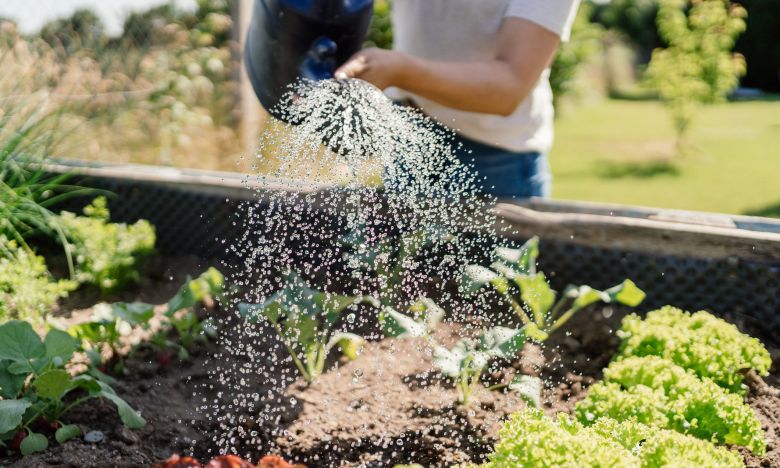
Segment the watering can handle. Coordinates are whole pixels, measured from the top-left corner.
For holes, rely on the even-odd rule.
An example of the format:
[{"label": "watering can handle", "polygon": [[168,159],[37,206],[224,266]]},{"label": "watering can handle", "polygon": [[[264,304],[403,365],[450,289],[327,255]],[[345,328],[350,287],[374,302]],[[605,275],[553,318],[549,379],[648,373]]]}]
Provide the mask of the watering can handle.
[{"label": "watering can handle", "polygon": [[336,55],[338,47],[335,41],[325,36],[321,36],[313,41],[312,45],[305,57],[300,66],[300,76],[306,79],[313,80],[320,80],[333,78],[335,70],[336,59]]}]

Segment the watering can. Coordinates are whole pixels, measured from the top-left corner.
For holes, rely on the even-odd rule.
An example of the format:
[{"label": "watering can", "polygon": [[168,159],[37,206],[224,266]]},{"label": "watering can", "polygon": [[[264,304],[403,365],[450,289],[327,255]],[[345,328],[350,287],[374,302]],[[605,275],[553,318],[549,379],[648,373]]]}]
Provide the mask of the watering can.
[{"label": "watering can", "polygon": [[262,105],[276,118],[285,118],[276,104],[291,90],[287,87],[300,79],[317,80],[332,78],[335,70],[360,49],[366,36],[373,11],[373,0],[255,0],[251,22],[247,34],[245,50],[245,64],[252,86]]}]

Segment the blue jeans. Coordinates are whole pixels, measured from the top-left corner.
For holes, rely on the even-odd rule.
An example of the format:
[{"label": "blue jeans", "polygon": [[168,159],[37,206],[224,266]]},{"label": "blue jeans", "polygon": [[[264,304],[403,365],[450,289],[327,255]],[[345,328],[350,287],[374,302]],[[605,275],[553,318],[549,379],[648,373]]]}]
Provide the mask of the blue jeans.
[{"label": "blue jeans", "polygon": [[546,154],[542,154],[538,152],[513,152],[481,143],[457,134],[453,143],[453,148],[461,147],[455,151],[456,157],[465,165],[477,173],[477,185],[481,188],[482,192],[500,198],[549,197],[551,193],[552,179]]}]

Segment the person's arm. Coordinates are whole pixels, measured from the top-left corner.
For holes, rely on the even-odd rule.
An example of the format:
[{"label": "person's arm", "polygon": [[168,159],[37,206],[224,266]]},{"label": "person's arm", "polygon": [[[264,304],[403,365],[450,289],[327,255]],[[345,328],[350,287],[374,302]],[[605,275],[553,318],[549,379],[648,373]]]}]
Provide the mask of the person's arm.
[{"label": "person's arm", "polygon": [[544,70],[550,65],[560,42],[558,35],[531,21],[522,18],[506,17],[499,32],[497,53],[493,59],[481,61],[438,61],[421,59],[396,51],[377,49],[368,49],[358,52],[336,71],[336,79],[359,78],[367,81],[382,89],[395,86],[455,109],[476,112],[505,115],[510,115],[534,88]]}]

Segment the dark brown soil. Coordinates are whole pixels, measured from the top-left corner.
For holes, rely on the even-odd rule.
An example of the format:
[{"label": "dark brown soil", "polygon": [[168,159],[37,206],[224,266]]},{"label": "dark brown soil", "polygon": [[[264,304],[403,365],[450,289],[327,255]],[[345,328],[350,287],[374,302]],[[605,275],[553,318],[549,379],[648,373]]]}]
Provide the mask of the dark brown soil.
[{"label": "dark brown soil", "polygon": [[[428,466],[447,466],[460,462],[482,460],[491,448],[503,419],[526,404],[512,392],[479,390],[467,408],[456,404],[457,392],[451,383],[432,370],[430,344],[422,339],[374,341],[366,344],[359,358],[352,362],[339,361],[316,383],[308,387],[298,379],[283,388],[264,380],[261,374],[247,376],[246,386],[262,395],[257,408],[267,404],[278,408],[278,418],[268,423],[246,410],[236,416],[246,430],[259,434],[252,443],[240,439],[231,445],[240,454],[254,460],[269,452],[312,467],[351,466],[391,466],[397,463],[418,463]],[[143,467],[165,459],[173,453],[193,454],[206,460],[219,451],[220,423],[211,413],[197,410],[206,402],[229,399],[214,382],[214,375],[242,363],[227,363],[219,356],[224,350],[214,342],[197,349],[188,361],[165,362],[154,349],[142,345],[127,358],[127,374],[114,386],[118,393],[142,413],[149,423],[144,429],[133,431],[123,428],[111,403],[94,400],[73,411],[66,419],[81,425],[84,431],[102,430],[105,440],[94,444],[77,439],[23,459],[0,457],[0,466]],[[515,372],[538,373],[533,364],[546,363],[540,373],[545,380],[543,408],[550,414],[570,410],[574,403],[585,396],[588,385],[601,377],[601,371],[614,353],[619,340],[613,334],[626,312],[618,308],[604,307],[585,310],[548,341],[544,350],[528,346],[519,361],[491,369],[485,376],[485,383],[507,382]],[[197,274],[206,267],[191,259],[168,259],[158,264],[156,273],[147,275],[139,289],[125,294],[118,299],[163,303],[175,292],[186,273]],[[770,443],[767,456],[759,460],[746,453],[747,466],[780,466],[780,398],[754,392],[748,399],[764,424]],[[291,372],[291,364],[281,361],[281,351],[270,334],[267,340],[268,351],[259,357],[266,362],[255,364],[255,369],[265,366],[280,374]],[[458,324],[448,324],[437,331],[436,340],[450,345],[463,330]],[[92,298],[86,297],[69,305],[76,315],[89,313],[85,306]],[[776,386],[779,379],[776,366],[766,382]],[[778,349],[767,339],[775,362],[779,361]],[[224,316],[227,331],[232,321]]]}]

